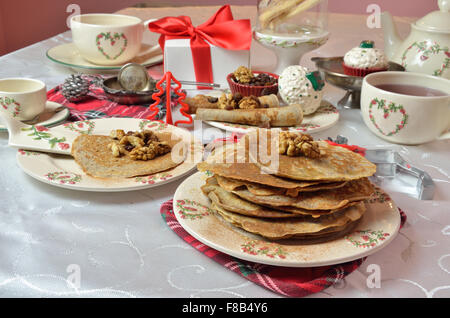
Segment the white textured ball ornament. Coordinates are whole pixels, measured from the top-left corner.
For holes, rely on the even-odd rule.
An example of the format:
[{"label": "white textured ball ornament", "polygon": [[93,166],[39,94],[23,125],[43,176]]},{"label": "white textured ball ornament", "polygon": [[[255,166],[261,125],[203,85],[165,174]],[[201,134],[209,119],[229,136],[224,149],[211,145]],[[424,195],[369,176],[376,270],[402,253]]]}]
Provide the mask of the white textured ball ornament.
[{"label": "white textured ball ornament", "polygon": [[285,68],[279,77],[278,82],[280,96],[285,103],[289,105],[292,104],[300,104],[302,107],[304,115],[308,115],[314,113],[320,106],[323,95],[322,90],[318,91],[315,91],[313,85],[307,77],[308,69],[299,65],[295,65]]}]

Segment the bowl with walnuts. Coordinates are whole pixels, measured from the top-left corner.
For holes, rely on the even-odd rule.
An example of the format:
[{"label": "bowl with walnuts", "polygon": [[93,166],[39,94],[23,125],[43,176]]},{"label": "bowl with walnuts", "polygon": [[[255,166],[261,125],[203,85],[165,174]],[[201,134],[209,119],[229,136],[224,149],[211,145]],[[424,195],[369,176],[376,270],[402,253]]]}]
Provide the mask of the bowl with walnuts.
[{"label": "bowl with walnuts", "polygon": [[233,72],[228,75],[227,79],[230,89],[233,94],[239,93],[243,96],[256,96],[256,97],[278,93],[278,75],[271,73],[267,72],[253,71],[248,68],[244,66],[241,66]]}]

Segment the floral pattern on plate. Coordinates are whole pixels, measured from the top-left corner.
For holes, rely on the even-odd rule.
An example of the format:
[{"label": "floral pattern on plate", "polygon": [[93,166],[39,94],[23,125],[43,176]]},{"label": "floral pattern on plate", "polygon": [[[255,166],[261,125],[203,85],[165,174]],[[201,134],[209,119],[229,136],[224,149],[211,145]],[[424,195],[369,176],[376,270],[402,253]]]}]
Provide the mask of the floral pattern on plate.
[{"label": "floral pattern on plate", "polygon": [[53,136],[53,134],[49,132],[49,128],[48,128],[44,126],[37,125],[33,125],[28,128],[23,128],[20,130],[25,131],[29,131],[31,132],[27,135],[34,138],[31,139],[36,140],[44,140],[48,141],[49,146],[53,149],[55,145],[60,149],[65,150],[70,148],[70,144],[66,143],[65,144],[66,138],[64,137],[57,137]]},{"label": "floral pattern on plate", "polygon": [[46,178],[51,181],[54,182],[61,184],[74,184],[78,183],[82,180],[82,176],[81,175],[70,172],[62,171],[57,171],[55,172],[50,172],[46,174],[45,175]]},{"label": "floral pattern on plate", "polygon": [[72,131],[76,132],[80,134],[84,134],[91,135],[95,127],[95,122],[91,120],[84,120],[86,121],[81,121],[65,123],[63,126],[68,129]]},{"label": "floral pattern on plate", "polygon": [[181,217],[181,218],[185,219],[194,220],[200,219],[211,214],[212,210],[208,207],[195,201],[194,201],[187,199],[183,199],[181,200],[177,200],[176,202],[176,206],[177,206],[179,210],[178,212]]},{"label": "floral pattern on plate", "polygon": [[135,177],[135,182],[137,182],[143,184],[155,184],[157,181],[162,180],[160,181],[165,181],[173,177],[174,176],[169,173],[158,173],[160,174],[151,175],[147,176]]},{"label": "floral pattern on plate", "polygon": [[345,239],[351,243],[354,247],[369,248],[374,247],[386,239],[390,234],[385,232],[382,230],[373,231],[375,230],[359,230],[350,235],[346,236]]},{"label": "floral pattern on plate", "polygon": [[283,247],[278,244],[257,240],[250,240],[241,245],[242,251],[245,253],[252,255],[260,255],[265,256],[271,258],[276,258],[285,259],[287,256],[287,252],[283,248]]}]

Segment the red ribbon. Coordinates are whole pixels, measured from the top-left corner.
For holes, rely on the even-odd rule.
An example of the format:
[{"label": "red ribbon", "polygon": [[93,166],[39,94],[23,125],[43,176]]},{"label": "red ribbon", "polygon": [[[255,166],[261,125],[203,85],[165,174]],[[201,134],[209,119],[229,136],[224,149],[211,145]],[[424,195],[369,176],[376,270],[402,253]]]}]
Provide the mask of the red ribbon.
[{"label": "red ribbon", "polygon": [[250,19],[238,20],[234,20],[229,5],[225,5],[218,10],[208,21],[196,27],[193,26],[190,17],[186,16],[172,17],[166,17],[153,22],[149,24],[150,31],[161,34],[159,41],[160,46],[164,50],[165,39],[172,39],[189,38],[193,60],[194,69],[197,82],[213,83],[213,73],[211,59],[210,44],[223,48],[231,50],[249,50],[251,45],[252,36]]}]

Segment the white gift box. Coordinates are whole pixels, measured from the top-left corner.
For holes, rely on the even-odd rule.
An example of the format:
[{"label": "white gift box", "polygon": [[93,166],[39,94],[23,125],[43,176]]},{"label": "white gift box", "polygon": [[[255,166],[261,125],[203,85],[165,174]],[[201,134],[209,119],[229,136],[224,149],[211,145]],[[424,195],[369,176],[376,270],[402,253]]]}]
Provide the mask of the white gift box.
[{"label": "white gift box", "polygon": [[[196,81],[191,49],[190,44],[190,39],[171,39],[165,41],[164,50],[164,72],[170,71],[177,80],[182,81]],[[218,47],[210,44],[212,69],[213,73],[213,82],[221,85],[221,88],[228,88],[228,84],[226,79],[227,75],[235,71],[240,66],[244,66],[249,67],[250,59],[250,50],[230,50]],[[196,89],[196,86],[184,87],[185,88],[189,88]]]}]

